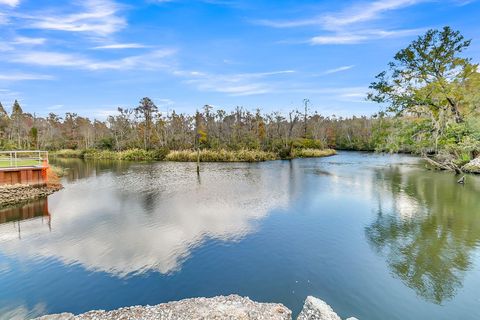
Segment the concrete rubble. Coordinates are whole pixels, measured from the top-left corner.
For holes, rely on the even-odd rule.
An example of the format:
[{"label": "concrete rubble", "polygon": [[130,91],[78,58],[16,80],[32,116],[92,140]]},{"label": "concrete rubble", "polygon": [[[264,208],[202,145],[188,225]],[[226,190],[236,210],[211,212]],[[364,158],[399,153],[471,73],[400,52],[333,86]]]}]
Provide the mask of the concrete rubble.
[{"label": "concrete rubble", "polygon": [[19,184],[14,185],[4,185],[0,186],[0,207],[4,207],[9,206],[20,204],[33,200],[47,197],[49,195],[63,188],[60,184],[39,185],[35,186]]},{"label": "concrete rubble", "polygon": [[[155,306],[140,306],[126,307],[111,311],[97,310],[78,315],[74,315],[70,313],[43,316],[35,320],[109,320],[113,319],[124,320],[136,319],[149,320],[239,320],[292,320],[292,312],[282,304],[272,303],[263,303],[255,302],[246,297],[241,297],[237,295],[230,295],[228,296],[219,296],[211,298],[195,298],[160,304]],[[296,320],[342,320],[328,304],[319,299],[309,296],[306,300],[303,309]],[[355,318],[349,318],[346,320],[358,320]]]}]

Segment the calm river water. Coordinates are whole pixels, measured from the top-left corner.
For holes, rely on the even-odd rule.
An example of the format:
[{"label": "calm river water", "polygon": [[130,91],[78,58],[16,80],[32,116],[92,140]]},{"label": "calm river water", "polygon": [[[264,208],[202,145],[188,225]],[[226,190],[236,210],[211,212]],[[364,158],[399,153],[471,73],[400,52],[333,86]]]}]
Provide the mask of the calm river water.
[{"label": "calm river water", "polygon": [[112,309],[130,305],[153,304],[190,297],[223,295],[237,293],[259,301],[283,303],[298,314],[307,295],[313,295],[327,301],[342,317],[355,316],[362,320],[407,319],[480,319],[480,177],[468,176],[466,186],[458,185],[453,174],[425,170],[418,159],[408,156],[342,152],[335,157],[259,163],[221,163],[203,164],[200,178],[196,175],[194,163],[171,163],[87,162],[78,159],[56,160],[55,164],[70,168],[68,176],[64,178],[65,189],[44,200],[34,202],[24,207],[0,211],[0,318],[27,318],[48,313],[70,312],[80,313],[93,309]]}]

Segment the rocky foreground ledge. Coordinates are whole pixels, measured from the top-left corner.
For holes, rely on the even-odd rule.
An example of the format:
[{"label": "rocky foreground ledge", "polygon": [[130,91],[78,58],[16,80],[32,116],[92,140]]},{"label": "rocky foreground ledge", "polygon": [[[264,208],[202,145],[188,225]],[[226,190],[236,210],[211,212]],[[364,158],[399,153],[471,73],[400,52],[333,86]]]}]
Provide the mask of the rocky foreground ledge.
[{"label": "rocky foreground ledge", "polygon": [[[110,311],[97,310],[78,315],[74,315],[70,313],[43,316],[35,320],[109,320],[113,319],[124,320],[130,319],[155,320],[246,320],[292,320],[292,312],[282,304],[270,303],[261,303],[255,302],[245,297],[241,297],[237,295],[230,295],[228,296],[219,296],[211,298],[195,298],[160,304],[155,306],[137,306],[122,308],[116,310]],[[328,304],[319,299],[309,296],[306,300],[303,309],[296,320],[342,320]],[[356,320],[356,318],[349,318],[346,320]]]},{"label": "rocky foreground ledge", "polygon": [[17,184],[13,185],[4,185],[0,186],[0,207],[5,207],[24,203],[33,200],[47,197],[49,195],[63,188],[61,184],[35,185],[37,186],[30,185]]}]

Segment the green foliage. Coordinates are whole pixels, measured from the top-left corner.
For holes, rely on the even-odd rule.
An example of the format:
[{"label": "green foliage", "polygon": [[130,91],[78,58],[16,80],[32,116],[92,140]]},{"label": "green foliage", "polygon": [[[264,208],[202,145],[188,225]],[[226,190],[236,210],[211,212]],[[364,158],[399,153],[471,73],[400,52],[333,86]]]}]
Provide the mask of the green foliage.
[{"label": "green foliage", "polygon": [[277,152],[280,159],[284,159],[284,160],[293,158],[292,157],[292,151],[291,147],[287,146],[281,146],[278,150]]},{"label": "green foliage", "polygon": [[293,158],[297,158],[321,157],[336,155],[336,151],[332,149],[322,149],[324,150],[316,149],[309,149],[304,148],[300,149],[294,149],[292,152]]},{"label": "green foliage", "polygon": [[459,165],[462,165],[470,161],[480,153],[480,130],[474,126],[472,122],[464,122],[466,123],[457,124],[449,126],[441,140],[441,145],[443,149],[451,154],[456,158],[455,162]]},{"label": "green foliage", "polygon": [[118,152],[110,150],[89,149],[85,150],[79,150],[65,149],[61,150],[51,153],[51,155],[63,158],[74,158],[97,159],[119,160],[138,161],[152,161],[156,160],[160,161],[165,159],[169,152],[168,148],[157,148],[152,150],[136,149],[130,149]]},{"label": "green foliage", "polygon": [[376,76],[376,81],[370,85],[372,92],[368,94],[369,99],[375,102],[388,104],[387,110],[398,115],[407,113],[420,115],[425,113],[437,121],[447,121],[462,122],[463,118],[460,107],[464,100],[462,89],[467,81],[476,71],[478,65],[472,64],[470,60],[462,57],[461,53],[470,45],[470,41],[465,39],[458,31],[454,31],[449,27],[444,27],[443,30],[429,30],[406,48],[399,51],[394,57],[394,61],[389,64],[389,70],[382,72]]},{"label": "green foliage", "polygon": [[298,138],[293,140],[293,147],[299,149],[323,149],[324,147],[322,141],[315,139],[302,138]]},{"label": "green foliage", "polygon": [[476,70],[478,65],[472,63],[470,59],[462,57],[461,53],[470,45],[470,41],[464,39],[460,33],[446,27],[442,30],[430,30],[395,55],[394,62],[390,63],[388,71],[380,73],[370,87],[373,91],[368,96],[369,100],[387,104],[387,111],[395,113],[395,117],[391,118],[382,114],[374,124],[372,132],[372,140],[377,151],[400,152],[410,152],[424,155],[433,153],[439,162],[448,163],[460,166],[468,162],[480,154],[480,75]]},{"label": "green foliage", "polygon": [[113,150],[114,145],[114,141],[113,137],[107,137],[100,139],[100,140],[97,144],[97,148],[104,150]]},{"label": "green foliage", "polygon": [[151,150],[151,151],[153,158],[153,160],[161,161],[165,160],[165,159],[170,152],[169,148],[161,147],[153,150]]}]

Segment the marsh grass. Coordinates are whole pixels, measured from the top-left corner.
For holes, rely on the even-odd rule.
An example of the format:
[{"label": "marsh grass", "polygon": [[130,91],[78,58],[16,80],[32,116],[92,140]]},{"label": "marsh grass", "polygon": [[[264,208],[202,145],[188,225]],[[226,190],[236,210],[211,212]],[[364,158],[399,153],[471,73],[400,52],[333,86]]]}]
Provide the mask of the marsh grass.
[{"label": "marsh grass", "polygon": [[[169,151],[165,149],[146,150],[140,149],[130,149],[122,151],[98,150],[94,149],[84,150],[70,150],[66,149],[57,151],[53,153],[54,156],[67,158],[72,157],[89,159],[106,160],[148,161],[158,161],[193,162],[197,162],[197,151],[192,149],[188,150],[179,150]],[[273,160],[277,160],[282,158],[280,154],[273,152],[258,150],[250,150],[246,149],[238,150],[231,150],[221,149],[217,150],[209,149],[202,149],[200,152],[200,162],[257,162]],[[299,149],[295,148],[292,153],[288,158],[295,158],[318,157],[330,156],[336,154],[335,150],[329,149],[323,149],[303,148]]]},{"label": "marsh grass", "polygon": [[[247,150],[245,149],[236,151],[226,150],[225,149],[215,150],[204,149],[200,151],[200,162],[255,162],[273,160],[279,159],[276,153],[257,150]],[[197,151],[193,150],[182,150],[178,151],[172,151],[166,156],[165,160],[169,161],[188,162],[193,162],[197,161]]]},{"label": "marsh grass", "polygon": [[165,156],[168,154],[168,150],[164,149],[147,150],[139,149],[130,149],[121,151],[101,150],[94,149],[82,150],[77,150],[65,149],[50,153],[54,156],[64,158],[82,158],[87,159],[110,160],[118,160],[141,161],[145,161],[164,160]]},{"label": "marsh grass", "polygon": [[336,154],[336,151],[332,149],[312,149],[309,148],[305,149],[294,149],[292,153],[293,158],[301,158],[318,157],[322,157],[331,156]]}]

